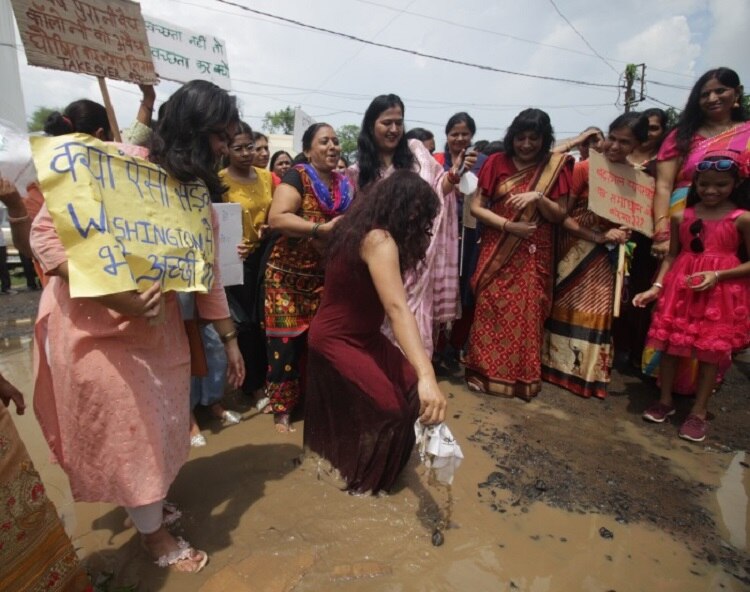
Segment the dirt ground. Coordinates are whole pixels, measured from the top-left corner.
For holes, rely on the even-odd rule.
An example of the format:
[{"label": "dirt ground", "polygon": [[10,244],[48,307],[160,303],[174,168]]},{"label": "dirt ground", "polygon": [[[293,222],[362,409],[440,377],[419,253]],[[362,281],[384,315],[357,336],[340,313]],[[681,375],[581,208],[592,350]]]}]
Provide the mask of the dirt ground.
[{"label": "dirt ground", "polygon": [[[681,401],[676,420],[662,425],[645,424],[639,414],[656,398],[656,387],[627,372],[615,372],[608,400],[584,400],[547,384],[533,403],[474,394],[465,389],[459,369],[444,377],[440,385],[449,395],[450,425],[466,455],[451,491],[452,508],[442,547],[432,546],[434,529],[445,522],[449,492],[428,486],[424,470],[413,457],[393,495],[380,498],[361,498],[340,493],[313,459],[302,457],[302,422],[290,436],[275,434],[269,417],[260,415],[239,395],[229,397],[229,405],[243,413],[243,423],[227,429],[205,415],[200,418],[209,446],[194,450],[169,494],[185,512],[177,531],[212,556],[208,568],[195,577],[157,569],[141,550],[136,533],[123,527],[124,511],[106,504],[74,504],[61,470],[51,463],[32,414],[17,419],[17,425],[78,550],[100,591],[144,590],[332,591],[499,590],[671,591],[746,590],[750,587],[750,555],[748,551],[750,473],[748,463],[750,412],[747,401],[750,359],[739,357],[714,401],[709,438],[699,446],[676,438],[679,422],[688,411],[689,400]],[[29,395],[31,388],[30,337],[39,292],[0,297],[0,370]]]}]

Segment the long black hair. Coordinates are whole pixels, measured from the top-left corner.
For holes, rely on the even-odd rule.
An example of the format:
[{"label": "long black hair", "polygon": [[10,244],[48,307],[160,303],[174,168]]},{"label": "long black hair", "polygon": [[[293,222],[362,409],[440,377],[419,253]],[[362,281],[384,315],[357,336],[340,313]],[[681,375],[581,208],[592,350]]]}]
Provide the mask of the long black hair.
[{"label": "long black hair", "polygon": [[[700,96],[704,85],[711,80],[715,79],[727,87],[738,90],[741,85],[739,75],[732,69],[725,67],[719,67],[706,72],[697,80],[692,89],[685,107],[680,116],[676,125],[676,143],[679,153],[683,156],[687,155],[690,151],[692,140],[695,134],[704,122],[705,116],[700,106]],[[740,96],[739,105],[731,109],[731,119],[738,122],[747,121],[747,116]]]},{"label": "long black hair", "polygon": [[69,104],[61,113],[57,111],[52,112],[47,118],[44,125],[44,130],[48,135],[55,136],[76,132],[84,133],[94,136],[99,129],[103,130],[104,139],[112,139],[112,133],[106,110],[103,105],[87,99],[80,99]]},{"label": "long black hair", "polygon": [[[358,186],[362,190],[373,181],[378,179],[380,174],[381,162],[379,151],[375,142],[374,133],[374,126],[377,119],[384,111],[393,107],[399,107],[405,117],[404,104],[396,94],[387,94],[375,97],[366,110],[357,143],[358,147],[357,161],[359,168]],[[402,135],[395,149],[392,162],[395,169],[406,169],[411,170],[414,166],[416,161],[409,147],[406,137]]]},{"label": "long black hair", "polygon": [[429,246],[433,221],[439,210],[438,197],[428,183],[412,171],[402,169],[396,171],[388,177],[371,184],[362,195],[355,200],[350,208],[333,230],[327,253],[329,257],[341,256],[352,262],[358,261],[361,244],[368,232],[374,229],[383,229],[389,233],[398,246],[400,267],[402,272],[415,268],[424,257]]},{"label": "long black hair", "polygon": [[507,131],[503,141],[506,154],[510,157],[515,157],[515,152],[513,141],[515,136],[521,133],[530,131],[539,134],[542,138],[542,146],[539,154],[539,158],[544,157],[549,151],[554,142],[554,134],[550,119],[548,114],[540,109],[532,108],[528,108],[517,115],[512,122]]},{"label": "long black hair", "polygon": [[205,182],[213,201],[219,201],[225,190],[217,173],[217,159],[212,150],[209,137],[211,133],[225,134],[228,125],[239,120],[236,99],[215,84],[202,80],[194,80],[185,84],[173,94],[165,104],[163,116],[159,120],[154,132],[150,157],[152,161],[160,165],[171,175],[182,182],[190,182],[199,179]]}]

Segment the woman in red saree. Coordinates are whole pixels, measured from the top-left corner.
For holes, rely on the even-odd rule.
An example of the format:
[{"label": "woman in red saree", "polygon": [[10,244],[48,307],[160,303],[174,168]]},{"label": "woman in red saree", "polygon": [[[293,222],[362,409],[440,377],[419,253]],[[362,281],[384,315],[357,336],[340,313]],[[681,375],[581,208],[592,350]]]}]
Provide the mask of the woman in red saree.
[{"label": "woman in red saree", "polygon": [[554,139],[549,115],[537,109],[526,109],[514,119],[504,139],[506,152],[492,155],[480,171],[479,188],[472,199],[471,212],[483,226],[478,266],[472,278],[472,286],[476,299],[476,312],[470,334],[466,364],[466,380],[470,389],[508,397],[517,396],[526,400],[533,398],[541,389],[541,346],[544,322],[550,311],[552,282],[552,223],[560,223],[565,216],[573,163],[569,156],[549,153]]}]

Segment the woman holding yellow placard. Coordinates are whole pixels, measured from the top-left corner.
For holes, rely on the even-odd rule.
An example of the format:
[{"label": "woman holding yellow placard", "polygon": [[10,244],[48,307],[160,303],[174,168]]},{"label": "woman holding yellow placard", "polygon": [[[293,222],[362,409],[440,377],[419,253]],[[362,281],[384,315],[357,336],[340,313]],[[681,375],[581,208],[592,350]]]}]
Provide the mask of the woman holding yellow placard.
[{"label": "woman holding yellow placard", "polygon": [[[166,493],[188,456],[189,414],[184,400],[189,389],[190,363],[188,345],[175,293],[163,293],[157,281],[143,292],[131,291],[90,298],[71,298],[68,259],[49,211],[44,206],[32,225],[31,244],[45,274],[50,277],[41,299],[35,331],[37,345],[34,408],[44,434],[55,457],[68,476],[75,500],[123,505],[142,538],[143,545],[161,566],[171,566],[178,571],[197,572],[207,563],[207,554],[172,536],[163,525],[171,510],[163,504]],[[219,152],[224,151],[238,119],[235,99],[213,84],[195,80],[183,86],[168,101],[154,136],[151,159],[180,182],[203,182],[214,200],[220,199],[223,189],[215,168]],[[195,297],[202,318],[212,321],[226,346],[229,382],[238,387],[244,377],[244,368],[221,282],[216,278],[209,292]],[[104,107],[87,101],[80,115],[70,107],[56,119],[62,124],[49,132],[88,132],[104,139],[108,138]],[[84,127],[83,121],[96,122]]]}]

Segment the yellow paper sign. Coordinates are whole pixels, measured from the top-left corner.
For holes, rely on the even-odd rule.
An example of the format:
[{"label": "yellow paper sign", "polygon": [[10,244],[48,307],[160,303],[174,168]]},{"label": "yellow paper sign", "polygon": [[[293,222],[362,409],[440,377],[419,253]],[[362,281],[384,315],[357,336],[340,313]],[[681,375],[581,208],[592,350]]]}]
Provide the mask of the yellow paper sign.
[{"label": "yellow paper sign", "polygon": [[31,138],[32,150],[43,194],[68,257],[71,297],[90,297],[137,289],[144,290],[156,281],[161,282],[163,290],[207,292],[213,282],[215,249],[209,192],[203,182],[181,183],[167,175],[164,169],[143,159],[127,155],[116,145],[104,143],[87,134],[72,134],[63,136]]},{"label": "yellow paper sign", "polygon": [[591,150],[589,161],[589,209],[604,218],[642,233],[649,238],[653,235],[653,200],[655,189],[655,181],[651,176],[626,164],[611,163],[601,154]]}]

